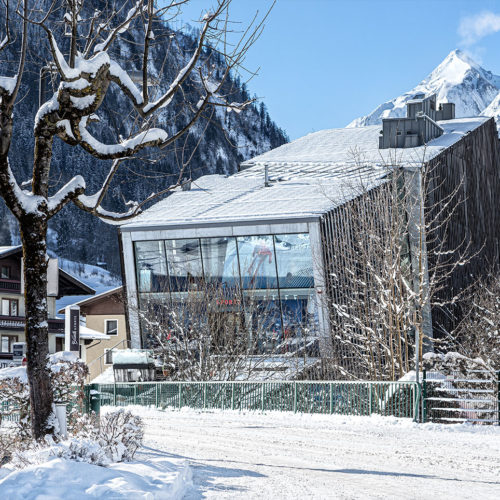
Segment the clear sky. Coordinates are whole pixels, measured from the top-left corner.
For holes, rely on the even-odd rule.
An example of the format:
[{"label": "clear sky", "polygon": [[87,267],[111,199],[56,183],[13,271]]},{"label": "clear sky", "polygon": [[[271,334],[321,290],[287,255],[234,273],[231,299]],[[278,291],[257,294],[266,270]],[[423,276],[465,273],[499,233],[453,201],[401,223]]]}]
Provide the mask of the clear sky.
[{"label": "clear sky", "polygon": [[[425,77],[455,48],[462,48],[487,69],[500,75],[500,1],[482,0],[278,0],[268,19],[264,33],[247,56],[247,66],[254,70],[260,67],[259,73],[249,84],[249,91],[263,99],[273,119],[294,139],[313,131],[344,126],[356,117],[369,113],[379,104],[409,90]],[[262,13],[272,4],[272,0],[233,0],[232,11],[234,20],[246,21],[258,10]],[[211,4],[211,0],[192,0],[191,6],[182,13],[186,20],[195,19],[201,9]]]}]

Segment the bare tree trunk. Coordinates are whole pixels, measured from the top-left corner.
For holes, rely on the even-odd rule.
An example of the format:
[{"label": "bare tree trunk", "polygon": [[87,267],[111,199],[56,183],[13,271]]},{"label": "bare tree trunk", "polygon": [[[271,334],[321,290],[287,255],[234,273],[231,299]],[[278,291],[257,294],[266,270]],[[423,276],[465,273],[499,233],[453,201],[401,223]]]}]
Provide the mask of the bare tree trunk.
[{"label": "bare tree trunk", "polygon": [[30,389],[31,422],[34,439],[39,439],[51,431],[47,427],[49,418],[52,413],[53,394],[49,374],[47,370],[48,354],[47,274],[46,236],[47,232],[47,222],[45,218],[30,214],[24,216],[20,221],[20,226],[22,241],[24,262],[25,314],[26,320],[25,333],[27,345],[27,370]]}]

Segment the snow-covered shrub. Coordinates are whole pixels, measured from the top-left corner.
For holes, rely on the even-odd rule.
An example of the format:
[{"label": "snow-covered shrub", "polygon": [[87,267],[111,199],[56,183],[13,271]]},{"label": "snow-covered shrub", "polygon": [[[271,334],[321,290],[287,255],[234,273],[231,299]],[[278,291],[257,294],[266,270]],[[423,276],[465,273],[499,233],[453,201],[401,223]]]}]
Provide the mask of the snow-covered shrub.
[{"label": "snow-covered shrub", "polygon": [[[449,352],[445,354],[437,353],[426,353],[423,357],[423,367],[428,370],[436,371],[444,375],[449,375],[458,372],[466,376],[470,370],[483,370],[488,371],[488,368],[485,362],[480,358],[471,358],[457,352]],[[476,379],[479,375],[475,375]]]},{"label": "snow-covered shrub", "polygon": [[500,274],[485,281],[479,282],[476,286],[469,301],[463,304],[463,318],[458,327],[453,333],[454,343],[454,349],[466,356],[473,359],[480,358],[491,371],[500,370]]},{"label": "snow-covered shrub", "polygon": [[131,460],[142,443],[144,433],[143,428],[143,422],[140,417],[132,414],[131,411],[120,410],[106,414],[101,416],[98,441],[104,450],[107,456],[114,462],[126,461]]},{"label": "snow-covered shrub", "polygon": [[[71,433],[74,427],[78,428],[78,421],[81,417],[83,406],[85,381],[88,371],[87,365],[73,353],[65,352],[60,352],[49,356],[48,363],[54,395],[54,401],[68,404],[68,429]],[[29,388],[27,380],[25,366],[6,370],[0,378],[0,418],[9,414],[19,414],[19,420],[17,424],[17,437],[23,442],[31,440],[31,427],[29,407]]]},{"label": "snow-covered shrub", "polygon": [[118,462],[131,460],[142,443],[143,435],[143,423],[141,417],[133,415],[130,411],[119,410],[114,412],[103,415],[98,423],[95,414],[90,416],[80,418],[78,431],[66,440],[55,442],[50,436],[46,436],[44,443],[32,442],[24,449],[13,449],[11,465],[16,468],[24,468],[28,466],[44,463],[52,457],[56,457],[103,466]]},{"label": "snow-covered shrub", "polygon": [[0,378],[0,421],[8,416],[19,415],[17,423],[16,436],[19,444],[23,443],[31,439],[31,429],[29,417],[29,390],[26,377],[20,376],[16,373],[12,378],[8,377]]},{"label": "snow-covered shrub", "polygon": [[5,433],[7,432],[1,433],[0,431],[0,467],[9,462],[16,447],[17,438],[11,433]]}]

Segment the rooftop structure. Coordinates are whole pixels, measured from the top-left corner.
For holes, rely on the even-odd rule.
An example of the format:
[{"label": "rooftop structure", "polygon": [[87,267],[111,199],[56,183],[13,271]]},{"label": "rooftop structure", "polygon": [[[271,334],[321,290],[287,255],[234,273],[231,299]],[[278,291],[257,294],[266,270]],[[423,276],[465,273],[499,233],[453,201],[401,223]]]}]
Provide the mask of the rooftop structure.
[{"label": "rooftop structure", "polygon": [[379,142],[379,149],[396,148],[413,148],[427,144],[434,139],[446,133],[442,125],[436,122],[455,119],[455,105],[452,103],[442,103],[437,107],[435,94],[428,95],[420,94],[416,94],[413,98],[407,102],[407,118],[384,118],[382,122],[383,129],[380,133]]}]

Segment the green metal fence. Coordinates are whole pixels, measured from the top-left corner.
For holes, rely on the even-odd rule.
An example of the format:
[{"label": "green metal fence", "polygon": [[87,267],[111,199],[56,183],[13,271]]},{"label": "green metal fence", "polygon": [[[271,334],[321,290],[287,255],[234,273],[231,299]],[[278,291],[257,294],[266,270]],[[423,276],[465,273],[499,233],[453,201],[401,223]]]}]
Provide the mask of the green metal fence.
[{"label": "green metal fence", "polygon": [[157,382],[102,384],[93,384],[86,386],[87,411],[103,405],[123,406],[134,405],[181,408],[186,407],[198,409],[214,409],[290,411],[306,413],[340,414],[349,415],[369,415],[374,414],[419,419],[419,407],[421,399],[421,386],[415,382],[385,382],[286,381],[282,382]]}]

